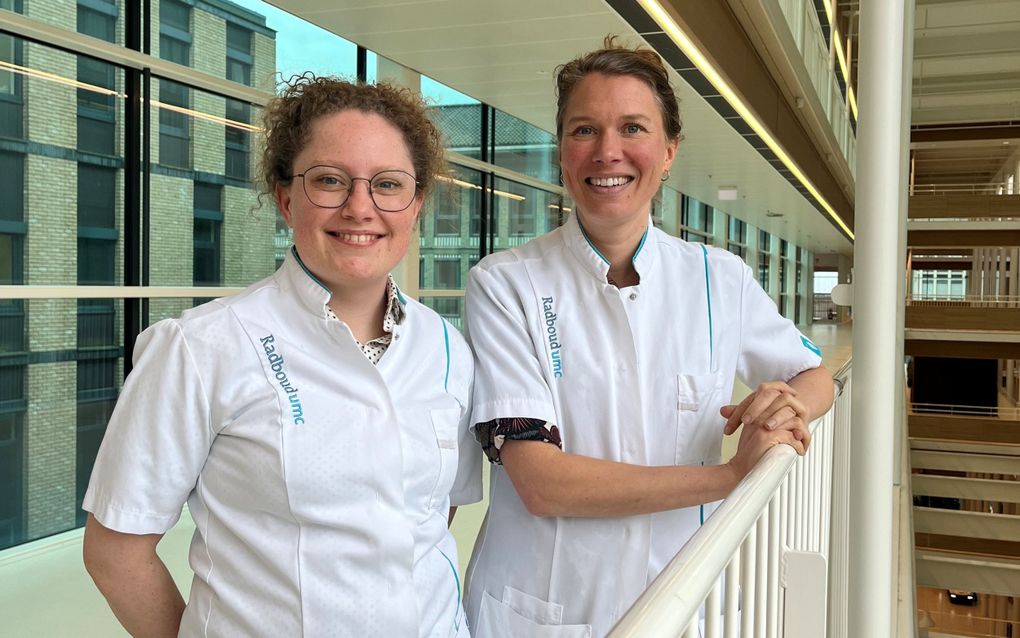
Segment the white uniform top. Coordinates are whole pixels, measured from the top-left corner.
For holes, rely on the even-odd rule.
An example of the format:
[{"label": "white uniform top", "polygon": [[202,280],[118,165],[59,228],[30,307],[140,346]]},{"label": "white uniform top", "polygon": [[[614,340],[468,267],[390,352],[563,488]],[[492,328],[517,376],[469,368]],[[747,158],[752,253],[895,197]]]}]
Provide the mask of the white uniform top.
[{"label": "white uniform top", "polygon": [[[818,349],[782,317],[740,258],[725,251],[682,241],[649,226],[633,258],[641,283],[621,290],[607,283],[608,265],[572,216],[564,226],[518,248],[488,256],[471,271],[468,287],[468,334],[477,359],[472,424],[505,417],[538,417],[558,426],[565,452],[647,466],[719,464],[724,421],[717,410],[730,400],[735,374],[751,386],[773,379],[785,380],[820,364]],[[702,523],[709,506],[618,518],[539,518],[528,514],[502,466],[492,466],[489,514],[478,539],[468,572],[467,612],[476,638],[527,636],[546,638],[604,635]]]},{"label": "white uniform top", "polygon": [[472,368],[471,354],[461,336],[434,312],[413,300],[404,300],[406,316],[394,332],[394,340],[377,366],[367,360],[346,325],[325,316],[329,293],[291,253],[277,273],[234,296],[186,311],[179,320],[163,320],[141,333],[134,354],[135,369],[126,381],[98,455],[84,504],[106,528],[133,534],[164,533],[176,522],[186,500],[197,527],[189,555],[195,577],[181,626],[181,636],[466,636],[454,540],[447,530],[448,507],[480,499],[480,454],[467,426]]}]

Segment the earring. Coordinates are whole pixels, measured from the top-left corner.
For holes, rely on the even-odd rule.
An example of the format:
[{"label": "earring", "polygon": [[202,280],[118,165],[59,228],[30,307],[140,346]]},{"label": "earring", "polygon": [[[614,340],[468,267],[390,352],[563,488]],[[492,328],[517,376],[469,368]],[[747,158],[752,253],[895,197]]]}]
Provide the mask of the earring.
[{"label": "earring", "polygon": [[660,178],[660,182],[664,182],[668,180],[670,176],[670,174],[669,170],[665,170]]}]

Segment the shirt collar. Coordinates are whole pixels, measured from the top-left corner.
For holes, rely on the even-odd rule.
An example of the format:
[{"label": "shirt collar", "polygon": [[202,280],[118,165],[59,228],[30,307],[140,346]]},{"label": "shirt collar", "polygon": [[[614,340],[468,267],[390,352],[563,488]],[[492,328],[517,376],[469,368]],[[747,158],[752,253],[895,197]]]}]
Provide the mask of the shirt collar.
[{"label": "shirt collar", "polygon": [[383,328],[385,333],[392,333],[394,326],[401,324],[406,314],[405,307],[407,302],[398,288],[392,275],[389,274],[387,284],[387,307],[384,315]]},{"label": "shirt collar", "polygon": [[[278,276],[288,283],[290,289],[294,291],[303,307],[318,317],[324,318],[328,316],[327,305],[332,295],[331,291],[305,266],[293,245],[287,253],[283,264],[278,272]],[[388,275],[386,296],[387,306],[384,318],[384,330],[392,333],[392,328],[402,322],[406,314],[407,300],[397,286],[392,275]],[[387,322],[391,322],[387,330]]]},{"label": "shirt collar", "polygon": [[[609,269],[609,263],[589,238],[580,224],[577,214],[572,212],[563,226],[564,242],[585,269],[602,282],[606,282]],[[649,215],[648,224],[632,258],[635,267],[642,279],[651,274],[655,263],[657,250],[656,243],[651,236],[655,230]]]},{"label": "shirt collar", "polygon": [[287,253],[283,264],[278,271],[278,277],[282,279],[297,297],[302,307],[318,317],[326,318],[325,307],[331,297],[331,292],[302,262],[295,247],[293,245]]}]

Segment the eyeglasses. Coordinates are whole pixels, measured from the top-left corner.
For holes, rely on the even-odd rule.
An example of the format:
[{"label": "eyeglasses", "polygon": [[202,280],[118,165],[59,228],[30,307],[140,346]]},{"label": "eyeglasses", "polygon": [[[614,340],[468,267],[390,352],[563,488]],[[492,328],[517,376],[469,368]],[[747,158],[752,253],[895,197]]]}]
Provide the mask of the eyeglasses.
[{"label": "eyeglasses", "polygon": [[325,208],[340,208],[347,202],[356,181],[367,181],[370,195],[376,207],[382,212],[400,212],[406,210],[412,203],[417,192],[418,183],[413,175],[401,170],[388,170],[379,172],[370,178],[352,177],[337,167],[324,165],[316,165],[301,173],[295,174],[291,178],[302,178],[304,191],[309,200],[317,206]]}]

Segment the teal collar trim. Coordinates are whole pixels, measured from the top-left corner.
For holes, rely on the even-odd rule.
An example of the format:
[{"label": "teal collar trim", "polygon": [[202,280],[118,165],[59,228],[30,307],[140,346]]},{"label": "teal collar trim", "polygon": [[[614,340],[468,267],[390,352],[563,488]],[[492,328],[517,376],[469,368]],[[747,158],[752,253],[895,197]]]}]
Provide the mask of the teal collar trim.
[{"label": "teal collar trim", "polygon": [[577,223],[581,233],[584,238],[593,252],[607,265],[611,265],[609,261],[598,249],[590,239],[583,227],[580,221],[579,217],[577,217]]},{"label": "teal collar trim", "polygon": [[296,246],[292,246],[291,251],[297,263],[308,277],[332,296],[332,291],[313,274],[306,266],[301,259],[296,249]]},{"label": "teal collar trim", "polygon": [[632,257],[632,262],[636,263],[637,259],[643,248],[647,239],[650,230],[646,227],[645,231]]},{"label": "teal collar trim", "polygon": [[296,250],[292,247],[287,253],[283,264],[277,271],[275,275],[281,286],[296,296],[302,306],[314,315],[326,318],[326,306],[332,295],[331,291],[309,270],[301,260]]}]

